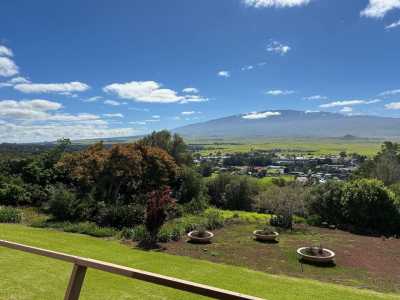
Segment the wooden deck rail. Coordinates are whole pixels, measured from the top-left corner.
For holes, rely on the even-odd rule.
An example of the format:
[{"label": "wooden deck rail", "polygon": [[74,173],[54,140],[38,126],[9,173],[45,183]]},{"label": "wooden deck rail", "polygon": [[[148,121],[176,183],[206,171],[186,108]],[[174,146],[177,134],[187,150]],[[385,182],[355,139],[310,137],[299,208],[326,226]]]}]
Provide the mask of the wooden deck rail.
[{"label": "wooden deck rail", "polygon": [[29,253],[47,257],[67,262],[75,264],[74,265],[70,279],[65,295],[64,300],[78,300],[80,295],[81,288],[84,280],[87,268],[91,268],[135,279],[192,293],[216,299],[233,300],[263,300],[260,298],[246,295],[201,284],[191,282],[140,270],[101,261],[92,259],[75,256],[67,254],[29,246],[3,240],[0,240],[0,246]]}]

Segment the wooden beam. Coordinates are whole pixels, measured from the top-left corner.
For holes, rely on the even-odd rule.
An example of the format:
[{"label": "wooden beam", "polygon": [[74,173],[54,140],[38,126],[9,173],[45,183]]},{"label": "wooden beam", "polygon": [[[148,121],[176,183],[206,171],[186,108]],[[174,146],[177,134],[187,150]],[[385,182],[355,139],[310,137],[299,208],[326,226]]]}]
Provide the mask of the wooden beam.
[{"label": "wooden beam", "polygon": [[262,300],[262,298],[247,295],[192,282],[175,278],[144,271],[123,266],[114,264],[92,259],[75,256],[63,253],[39,248],[2,240],[0,240],[0,246],[29,253],[47,257],[75,264],[82,267],[91,268],[143,281],[180,290],[216,299],[229,300]]},{"label": "wooden beam", "polygon": [[64,300],[79,300],[81,290],[84,280],[87,268],[87,267],[74,264],[67,290],[66,291],[65,295]]}]

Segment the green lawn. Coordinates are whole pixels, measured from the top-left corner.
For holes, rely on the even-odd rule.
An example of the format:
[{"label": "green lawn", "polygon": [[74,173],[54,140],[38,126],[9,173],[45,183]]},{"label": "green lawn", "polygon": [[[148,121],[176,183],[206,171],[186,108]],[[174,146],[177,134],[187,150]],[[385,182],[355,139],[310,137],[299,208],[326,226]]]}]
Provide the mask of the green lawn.
[{"label": "green lawn", "polygon": [[[27,227],[20,225],[12,225],[0,224],[0,239],[8,240],[68,253],[107,261],[149,271],[250,294],[268,299],[308,299],[321,299],[325,300],[334,299],[360,300],[377,299],[400,299],[398,296],[359,290],[308,280],[295,279],[275,276],[238,267],[219,264],[156,252],[146,252],[138,250],[134,250],[115,241],[108,241],[80,235]],[[0,289],[0,299],[36,299],[41,300],[52,299],[62,299],[71,268],[70,264],[12,250],[0,248],[0,268],[1,272]],[[93,270],[89,270],[80,299],[196,299],[201,298],[173,290]]]}]

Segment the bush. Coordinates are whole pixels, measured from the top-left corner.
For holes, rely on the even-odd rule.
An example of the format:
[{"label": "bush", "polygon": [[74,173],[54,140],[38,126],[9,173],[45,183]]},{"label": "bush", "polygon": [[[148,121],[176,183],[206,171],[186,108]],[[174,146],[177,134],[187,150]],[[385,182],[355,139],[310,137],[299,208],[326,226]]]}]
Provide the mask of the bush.
[{"label": "bush", "polygon": [[342,197],[343,183],[335,181],[330,181],[325,184],[317,185],[311,188],[306,198],[306,204],[309,216],[319,216],[322,222],[327,222],[330,224],[341,224],[343,221],[343,211],[344,209],[342,201]]},{"label": "bush", "polygon": [[144,225],[139,225],[129,230],[129,235],[127,235],[127,238],[131,239],[134,241],[142,242],[148,240],[149,236],[147,231]]},{"label": "bush", "polygon": [[50,214],[52,214],[55,219],[59,221],[74,221],[80,219],[82,214],[82,208],[79,204],[79,200],[77,200],[75,193],[69,190],[61,184],[59,184],[51,189],[50,194],[50,200],[48,204],[48,210]]},{"label": "bush", "polygon": [[322,224],[322,220],[320,216],[318,215],[311,215],[307,217],[306,221],[308,225],[313,226],[320,226]]},{"label": "bush", "polygon": [[12,178],[0,177],[0,205],[8,205],[13,206],[29,204],[30,200],[30,197],[25,185],[21,178]]},{"label": "bush", "polygon": [[390,190],[386,188],[382,182],[374,179],[362,179],[347,183],[344,187],[343,194],[342,203],[344,207],[344,218],[348,223],[365,232],[397,234],[400,232],[400,213],[394,195]]},{"label": "bush", "polygon": [[107,207],[101,208],[98,215],[96,218],[97,223],[102,226],[106,226],[121,229],[125,227],[129,228],[144,223],[144,206],[138,204],[136,205],[115,205]]},{"label": "bush", "polygon": [[222,213],[221,213],[217,210],[213,209],[209,209],[205,214],[206,220],[205,224],[207,229],[210,230],[212,230],[220,228],[224,226],[224,219]]},{"label": "bush", "polygon": [[92,222],[71,223],[69,222],[38,222],[38,223],[30,225],[34,227],[47,228],[51,228],[67,232],[84,234],[96,237],[109,237],[114,236],[118,233],[112,228],[100,227],[96,224]]},{"label": "bush", "polygon": [[15,208],[9,207],[0,207],[0,223],[20,223],[22,219],[22,212],[19,210]]}]

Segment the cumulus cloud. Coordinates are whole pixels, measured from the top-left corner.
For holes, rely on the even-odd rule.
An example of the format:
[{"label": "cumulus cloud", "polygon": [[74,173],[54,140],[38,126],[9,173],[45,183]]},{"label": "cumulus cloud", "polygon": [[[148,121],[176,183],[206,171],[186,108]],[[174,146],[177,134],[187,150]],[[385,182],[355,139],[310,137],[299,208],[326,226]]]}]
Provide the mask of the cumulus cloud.
[{"label": "cumulus cloud", "polygon": [[120,104],[119,102],[112,100],[106,100],[105,99],[104,104],[114,106],[119,106]]},{"label": "cumulus cloud", "polygon": [[342,107],[349,106],[359,105],[368,104],[372,104],[380,102],[382,100],[376,99],[372,100],[368,100],[370,101],[364,100],[351,100],[337,101],[325,104],[320,105],[321,108],[330,108],[339,107],[344,106]]},{"label": "cumulus cloud", "polygon": [[182,91],[182,92],[187,93],[193,93],[191,94],[195,93],[195,94],[199,93],[199,90],[196,88],[190,87],[186,87],[188,88],[184,88]]},{"label": "cumulus cloud", "polygon": [[243,119],[253,120],[269,118],[270,117],[276,116],[280,116],[282,114],[279,112],[271,112],[267,111],[269,112],[252,112],[248,114],[242,116]]},{"label": "cumulus cloud", "polygon": [[320,95],[314,95],[312,96],[302,98],[305,100],[327,100],[328,98],[328,97]]},{"label": "cumulus cloud", "polygon": [[281,96],[293,94],[295,93],[295,91],[289,90],[271,90],[266,92],[267,95],[276,96]]},{"label": "cumulus cloud", "polygon": [[17,75],[19,72],[19,70],[17,66],[14,62],[14,61],[7,57],[0,57],[0,76],[7,77],[9,77]]},{"label": "cumulus cloud", "polygon": [[11,49],[7,48],[6,46],[0,45],[0,56],[4,56],[13,57],[13,53]]},{"label": "cumulus cloud", "polygon": [[[204,102],[209,100],[199,95],[180,95],[175,91],[171,89],[163,88],[161,84],[154,81],[131,81],[133,82],[121,83],[115,83],[105,86],[103,89],[104,92],[116,95],[123,99],[129,99],[137,102],[156,103],[179,103],[200,102]],[[190,88],[192,93],[194,93],[194,88]],[[199,91],[195,89],[197,92]]]},{"label": "cumulus cloud", "polygon": [[394,89],[396,90],[391,90],[385,91],[381,93],[380,92],[380,96],[386,97],[391,96],[397,95],[400,94],[400,89]]},{"label": "cumulus cloud", "polygon": [[361,16],[373,18],[382,18],[390,11],[400,8],[400,0],[369,0],[369,4],[368,5],[365,9],[361,11]]},{"label": "cumulus cloud", "polygon": [[400,20],[396,22],[394,22],[386,26],[385,27],[386,30],[388,30],[396,28],[400,26]]},{"label": "cumulus cloud", "polygon": [[385,107],[386,109],[393,110],[400,110],[400,102],[391,102],[393,103],[386,104]]},{"label": "cumulus cloud", "polygon": [[286,55],[291,49],[291,47],[282,43],[278,41],[270,41],[270,42],[267,46],[266,50],[269,52],[278,54],[282,56]]},{"label": "cumulus cloud", "polygon": [[83,92],[91,88],[87,84],[80,82],[71,82],[67,83],[25,83],[14,85],[14,89],[24,93],[64,93]]},{"label": "cumulus cloud", "polygon": [[252,6],[257,8],[272,7],[282,8],[287,7],[291,7],[308,5],[311,1],[312,0],[244,0],[244,3],[249,6]]},{"label": "cumulus cloud", "polygon": [[104,92],[115,94],[119,96],[120,98],[133,100],[138,102],[159,103],[173,103],[181,101],[186,98],[177,94],[177,92],[170,89],[162,88],[161,84],[153,81],[133,81],[126,83],[115,83],[108,85],[103,88]]},{"label": "cumulus cloud", "polygon": [[222,70],[220,71],[216,74],[220,77],[228,78],[231,77],[230,72],[225,70]]}]

